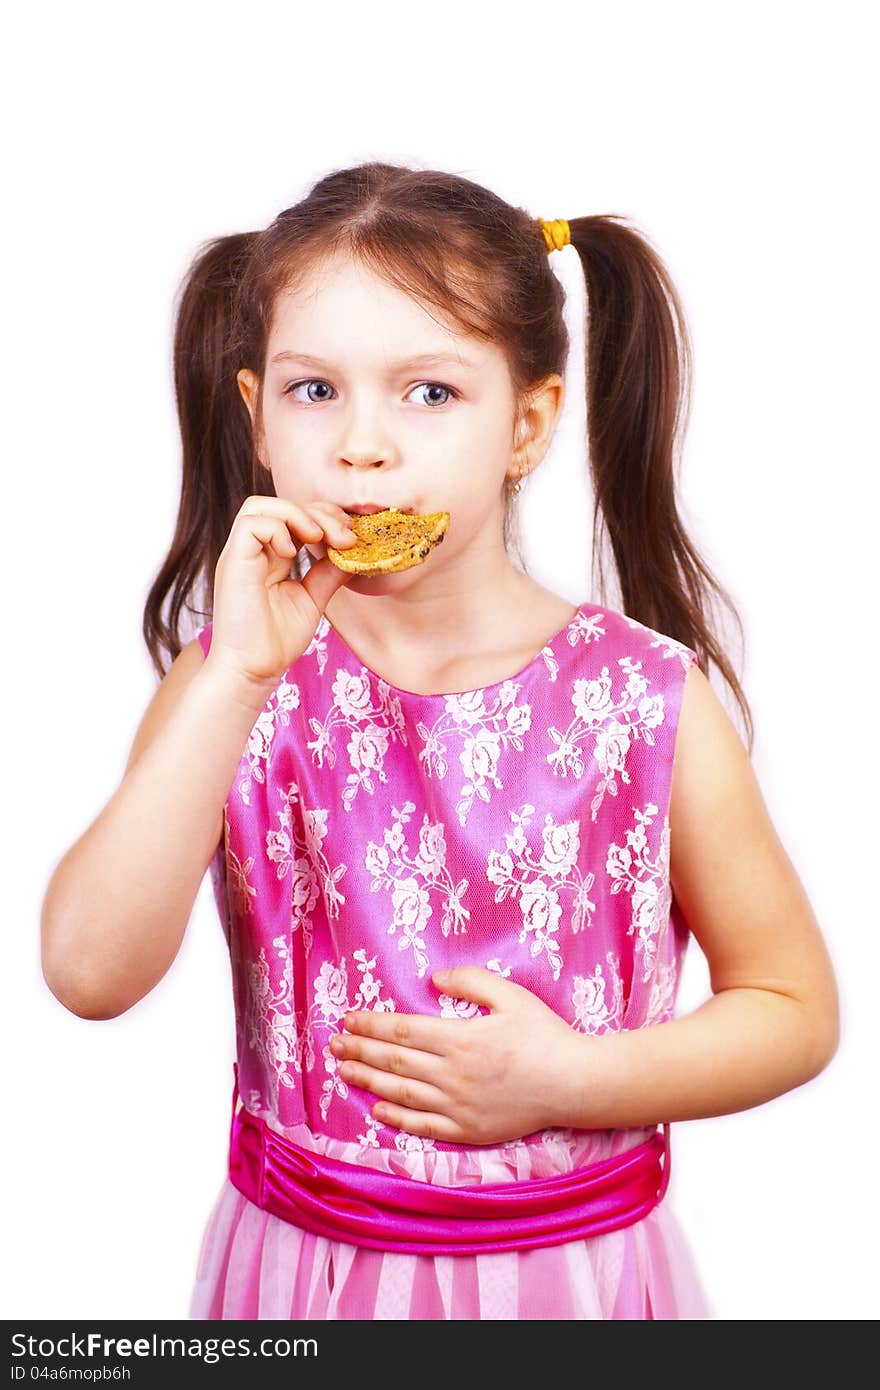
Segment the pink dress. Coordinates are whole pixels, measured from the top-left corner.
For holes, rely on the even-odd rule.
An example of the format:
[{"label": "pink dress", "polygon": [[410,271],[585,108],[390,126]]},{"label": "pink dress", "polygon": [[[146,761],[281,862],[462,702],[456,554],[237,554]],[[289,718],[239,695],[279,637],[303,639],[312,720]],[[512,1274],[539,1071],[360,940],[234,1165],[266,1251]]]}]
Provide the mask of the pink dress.
[{"label": "pink dress", "polygon": [[[583,602],[570,622],[520,672],[492,686],[459,694],[419,695],[390,685],[362,663],[323,616],[305,653],[285,672],[255,723],[226,801],[224,846],[211,865],[212,882],[231,957],[241,1103],[282,1135],[330,1157],[445,1186],[516,1181],[568,1172],[644,1142],[656,1129],[547,1129],[495,1147],[433,1141],[379,1122],[370,1113],[379,1096],[343,1080],[327,1043],[350,1008],[466,1018],[487,1010],[440,992],[430,973],[456,964],[475,963],[529,988],[575,1029],[587,1034],[655,1025],[672,1018],[687,930],[670,890],[668,809],[677,720],[692,650],[613,610]],[[355,1246],[307,1232],[254,1204],[225,1177],[204,1231],[190,1309],[194,1319],[704,1319],[714,1317],[667,1195],[648,1215],[628,1227],[545,1248],[466,1255],[421,1255]],[[207,656],[211,624],[197,633]]]}]

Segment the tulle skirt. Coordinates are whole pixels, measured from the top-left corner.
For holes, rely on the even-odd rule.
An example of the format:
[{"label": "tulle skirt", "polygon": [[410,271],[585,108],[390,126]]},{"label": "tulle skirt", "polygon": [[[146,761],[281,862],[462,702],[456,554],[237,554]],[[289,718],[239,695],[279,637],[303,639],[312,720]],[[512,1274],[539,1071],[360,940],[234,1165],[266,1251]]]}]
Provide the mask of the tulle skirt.
[{"label": "tulle skirt", "polygon": [[684,1235],[666,1198],[644,1218],[628,1227],[548,1248],[460,1256],[410,1255],[347,1244],[305,1231],[253,1204],[226,1178],[211,1212],[202,1238],[189,1316],[201,1320],[435,1320],[714,1319]]}]

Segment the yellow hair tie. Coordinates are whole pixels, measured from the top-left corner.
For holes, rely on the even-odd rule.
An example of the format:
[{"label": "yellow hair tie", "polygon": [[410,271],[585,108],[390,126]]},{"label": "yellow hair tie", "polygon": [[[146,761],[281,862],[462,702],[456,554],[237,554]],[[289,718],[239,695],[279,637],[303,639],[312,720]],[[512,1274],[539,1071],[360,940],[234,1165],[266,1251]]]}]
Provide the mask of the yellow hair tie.
[{"label": "yellow hair tie", "polygon": [[554,250],[560,250],[571,242],[569,222],[563,219],[557,219],[549,221],[539,219],[548,253]]}]

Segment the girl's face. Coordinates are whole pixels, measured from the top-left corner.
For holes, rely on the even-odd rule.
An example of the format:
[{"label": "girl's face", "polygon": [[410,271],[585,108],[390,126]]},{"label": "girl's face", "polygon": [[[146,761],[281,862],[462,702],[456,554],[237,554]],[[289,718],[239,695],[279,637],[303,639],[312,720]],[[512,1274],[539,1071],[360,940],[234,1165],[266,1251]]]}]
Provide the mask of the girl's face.
[{"label": "girl's face", "polygon": [[[262,461],[270,468],[277,495],[298,504],[328,500],[345,509],[371,504],[423,513],[448,510],[452,520],[443,544],[430,557],[447,564],[475,543],[501,545],[504,480],[521,469],[525,458],[514,461],[515,396],[501,350],[460,334],[436,319],[411,298],[348,257],[337,257],[312,276],[296,294],[286,293],[277,303],[269,339],[263,397]],[[247,369],[238,374],[238,385],[253,418],[255,377]],[[410,583],[423,567],[385,578]],[[560,401],[554,394],[553,420]]]}]

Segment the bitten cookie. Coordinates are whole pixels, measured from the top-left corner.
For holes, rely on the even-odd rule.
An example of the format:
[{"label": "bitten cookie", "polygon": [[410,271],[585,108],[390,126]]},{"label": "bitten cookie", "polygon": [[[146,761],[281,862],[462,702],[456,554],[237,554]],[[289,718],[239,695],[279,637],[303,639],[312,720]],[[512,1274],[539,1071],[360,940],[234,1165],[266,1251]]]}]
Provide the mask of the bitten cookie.
[{"label": "bitten cookie", "polygon": [[326,553],[331,562],[344,572],[360,575],[374,575],[398,572],[423,563],[432,549],[442,541],[451,519],[448,512],[418,515],[409,515],[394,508],[367,515],[350,515],[350,524],[358,538],[358,543],[344,550],[327,547]]}]

